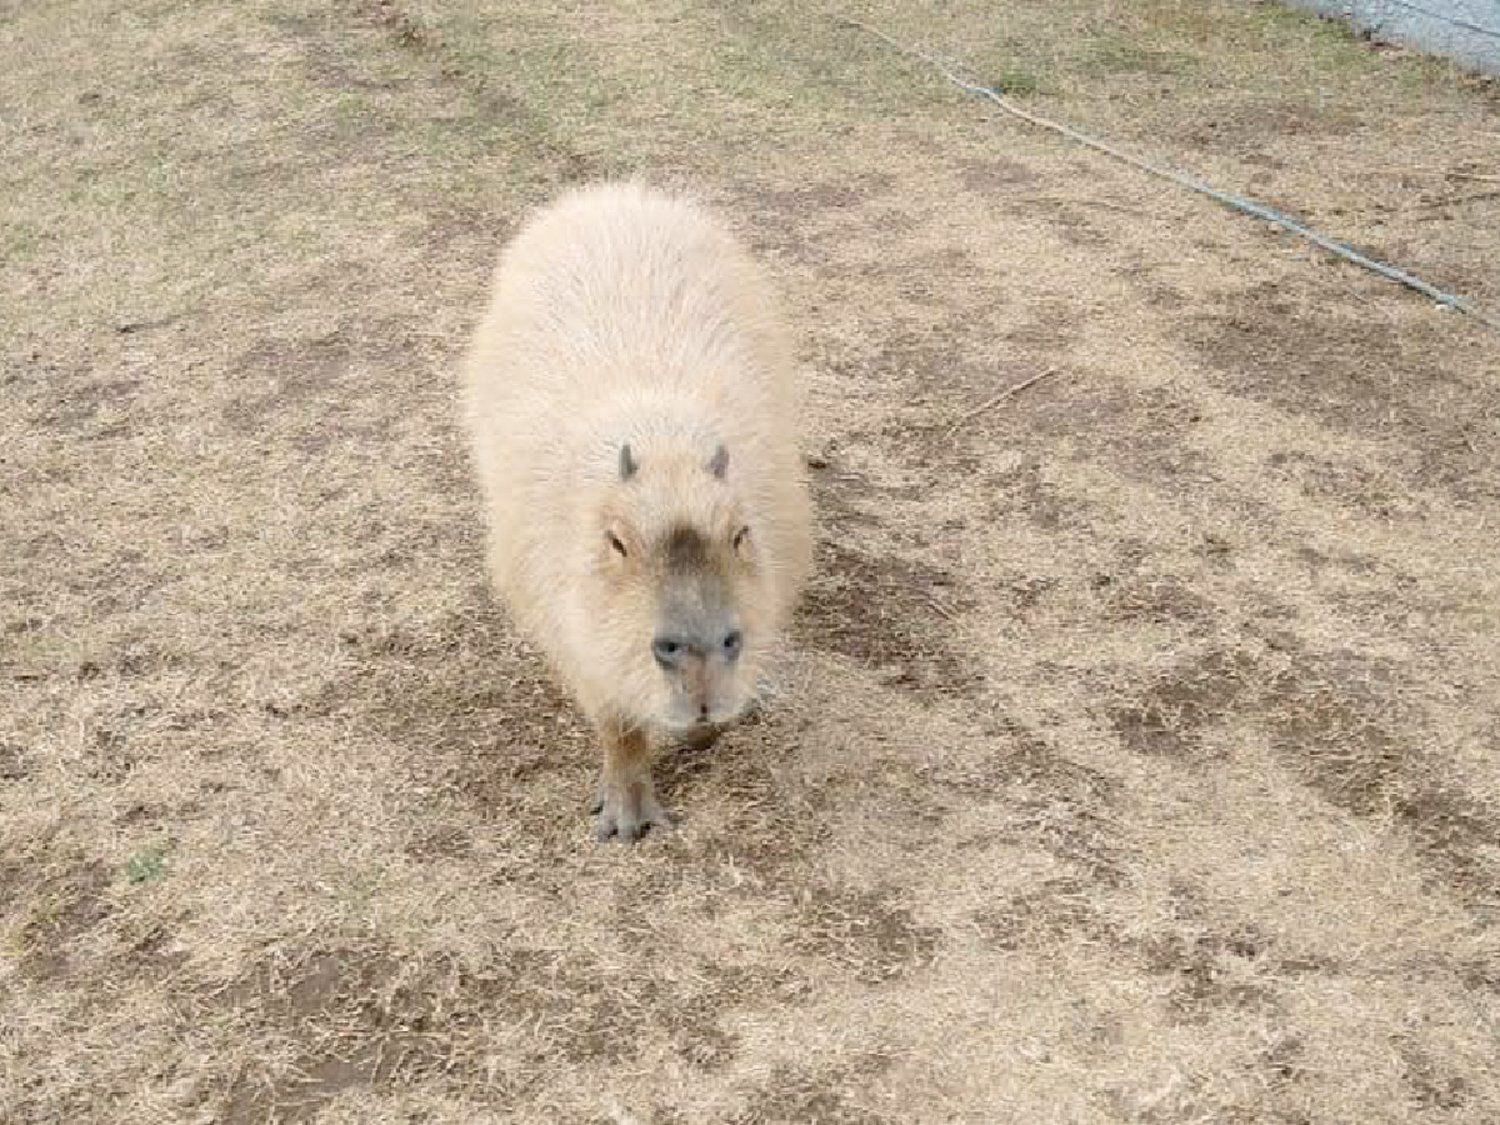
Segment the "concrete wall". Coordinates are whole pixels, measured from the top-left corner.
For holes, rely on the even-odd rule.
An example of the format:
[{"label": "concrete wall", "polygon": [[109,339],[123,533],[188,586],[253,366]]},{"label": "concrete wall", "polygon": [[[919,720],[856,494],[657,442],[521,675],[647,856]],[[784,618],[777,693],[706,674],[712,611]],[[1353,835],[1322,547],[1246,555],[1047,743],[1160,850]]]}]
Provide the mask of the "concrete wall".
[{"label": "concrete wall", "polygon": [[1286,0],[1293,6],[1347,19],[1379,41],[1401,44],[1449,58],[1463,65],[1486,73],[1500,75],[1500,0]]}]

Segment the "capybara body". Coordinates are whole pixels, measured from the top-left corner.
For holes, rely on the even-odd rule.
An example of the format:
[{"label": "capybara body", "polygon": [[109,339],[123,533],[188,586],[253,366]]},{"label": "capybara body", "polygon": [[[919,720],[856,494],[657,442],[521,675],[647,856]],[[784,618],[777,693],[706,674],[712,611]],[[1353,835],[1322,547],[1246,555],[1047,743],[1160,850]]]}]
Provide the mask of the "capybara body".
[{"label": "capybara body", "polygon": [[650,780],[650,752],[659,737],[717,730],[744,712],[811,567],[812,515],[798,446],[802,403],[790,336],[767,280],[737,240],[704,207],[684,196],[626,181],[573,189],[526,223],[500,256],[488,306],[470,348],[464,371],[464,413],[485,509],[490,580],[514,621],[541,650],[599,734],[605,758],[598,796],[598,834],[634,840],[649,824],[667,825]]}]

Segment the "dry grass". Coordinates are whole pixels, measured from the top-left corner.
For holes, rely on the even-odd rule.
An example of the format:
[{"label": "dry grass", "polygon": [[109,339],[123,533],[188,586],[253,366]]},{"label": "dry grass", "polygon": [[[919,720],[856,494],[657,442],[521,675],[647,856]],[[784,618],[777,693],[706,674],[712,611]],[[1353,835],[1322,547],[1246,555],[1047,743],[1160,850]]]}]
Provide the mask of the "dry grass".
[{"label": "dry grass", "polygon": [[[0,274],[0,1120],[8,1122],[859,1122],[1490,1122],[1500,1119],[1500,777],[1498,342],[1472,324],[1192,197],[998,118],[918,67],[790,2],[530,5],[424,0],[271,0],[194,4],[71,2],[0,6],[3,226]],[[631,850],[593,846],[585,806],[595,764],[587,736],[482,588],[474,494],[455,433],[453,369],[498,243],[519,212],[564,182],[634,169],[693,181],[724,207],[778,271],[804,328],[824,547],[776,707],[712,751],[664,763],[662,787],[681,830]],[[869,4],[858,15],[986,74],[1039,108],[1288,209],[1435,282],[1500,303],[1498,203],[1465,177],[1494,174],[1495,90],[1435,63],[1382,53],[1268,4]],[[1056,368],[1027,392],[970,415],[1003,388]]]}]

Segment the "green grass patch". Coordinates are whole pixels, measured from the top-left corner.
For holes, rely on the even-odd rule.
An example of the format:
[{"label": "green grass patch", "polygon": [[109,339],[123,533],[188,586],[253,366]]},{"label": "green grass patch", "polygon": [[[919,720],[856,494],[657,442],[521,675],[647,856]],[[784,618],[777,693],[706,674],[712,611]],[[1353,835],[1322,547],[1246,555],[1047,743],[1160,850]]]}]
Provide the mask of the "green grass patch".
[{"label": "green grass patch", "polygon": [[141,850],[130,857],[126,864],[125,871],[127,879],[132,885],[141,886],[150,885],[161,881],[167,874],[167,856],[170,850],[170,845],[166,843],[158,843]]},{"label": "green grass patch", "polygon": [[1017,68],[1003,68],[991,72],[988,82],[990,88],[1000,94],[1013,97],[1024,97],[1041,93],[1043,88],[1041,80],[1036,73],[1027,69]]}]

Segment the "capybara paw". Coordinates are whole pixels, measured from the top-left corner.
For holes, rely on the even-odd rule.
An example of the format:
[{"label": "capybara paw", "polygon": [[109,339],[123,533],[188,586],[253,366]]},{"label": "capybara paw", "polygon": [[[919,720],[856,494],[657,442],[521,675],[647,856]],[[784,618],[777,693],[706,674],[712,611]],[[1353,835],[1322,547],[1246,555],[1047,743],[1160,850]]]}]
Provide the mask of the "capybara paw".
[{"label": "capybara paw", "polygon": [[613,837],[627,843],[636,841],[650,828],[660,831],[671,830],[672,820],[655,798],[649,783],[622,786],[605,783],[600,785],[594,804],[594,811],[597,815],[595,831],[596,840],[605,841]]}]

